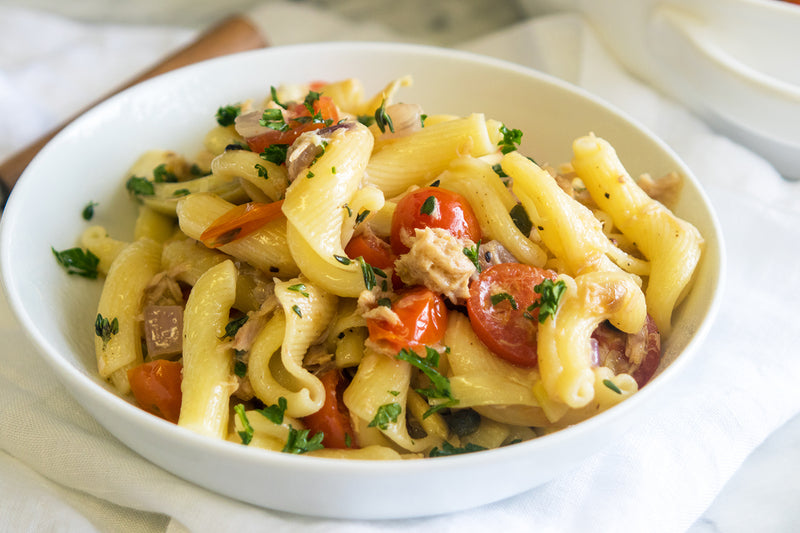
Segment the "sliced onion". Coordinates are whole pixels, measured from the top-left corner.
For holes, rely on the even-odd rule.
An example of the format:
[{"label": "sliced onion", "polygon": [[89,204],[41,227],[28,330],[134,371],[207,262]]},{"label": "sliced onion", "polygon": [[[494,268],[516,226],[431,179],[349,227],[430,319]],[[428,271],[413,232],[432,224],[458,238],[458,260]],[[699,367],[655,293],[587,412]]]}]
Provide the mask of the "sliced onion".
[{"label": "sliced onion", "polygon": [[423,111],[419,104],[413,104],[400,103],[391,105],[386,108],[386,112],[392,122],[394,133],[387,128],[384,134],[385,139],[406,136],[422,128],[421,116]]}]

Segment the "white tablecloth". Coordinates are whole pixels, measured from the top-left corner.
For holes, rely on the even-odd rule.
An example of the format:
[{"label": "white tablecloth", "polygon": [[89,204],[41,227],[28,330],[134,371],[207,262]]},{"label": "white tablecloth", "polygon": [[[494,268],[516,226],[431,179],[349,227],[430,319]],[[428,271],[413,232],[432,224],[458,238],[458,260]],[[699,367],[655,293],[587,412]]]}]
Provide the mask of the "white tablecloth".
[{"label": "white tablecloth", "polygon": [[[567,14],[532,19],[464,44],[462,48],[507,59],[551,73],[594,92],[634,116],[670,144],[699,177],[718,213],[726,238],[728,277],[719,318],[684,379],[676,385],[670,405],[660,405],[654,416],[572,470],[542,486],[502,502],[447,516],[388,522],[345,522],[292,516],[246,505],[211,493],[179,479],[144,460],[113,438],[73,401],[23,335],[4,298],[0,299],[0,531],[297,531],[588,531],[684,531],[701,515],[748,454],[773,431],[800,410],[797,320],[800,315],[800,191],[797,184],[785,181],[762,159],[711,131],[689,113],[623,72],[578,16]],[[168,26],[87,24],[29,10],[0,6],[0,155],[7,155],[160,56],[191,38],[195,30]],[[81,68],[81,77],[62,75]]]}]

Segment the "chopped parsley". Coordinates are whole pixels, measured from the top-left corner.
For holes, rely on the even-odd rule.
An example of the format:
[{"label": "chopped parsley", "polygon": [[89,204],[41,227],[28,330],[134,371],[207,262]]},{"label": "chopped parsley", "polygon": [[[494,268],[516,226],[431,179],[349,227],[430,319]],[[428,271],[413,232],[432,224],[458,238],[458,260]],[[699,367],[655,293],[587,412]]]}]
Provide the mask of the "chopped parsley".
[{"label": "chopped parsley", "polygon": [[288,290],[296,292],[307,298],[309,298],[309,294],[306,289],[308,288],[302,283],[297,283],[299,284],[295,284],[288,287]]},{"label": "chopped parsley", "polygon": [[189,189],[185,188],[180,188],[182,189],[178,189],[173,192],[173,197],[180,197],[189,195],[191,192]]},{"label": "chopped parsley", "polygon": [[[366,289],[370,290],[377,285],[376,275],[385,279],[386,279],[387,275],[383,270],[372,266],[364,260],[363,256],[359,256],[357,259],[359,263],[362,273],[362,275]],[[350,264],[350,260],[346,258],[342,258],[341,256],[333,256],[343,264],[347,265]],[[347,262],[342,261],[342,259],[347,259]]]},{"label": "chopped parsley", "polygon": [[521,130],[517,129],[508,129],[505,125],[501,125],[499,130],[503,137],[498,143],[501,149],[501,153],[505,154],[517,150],[523,134]]},{"label": "chopped parsley", "polygon": [[427,197],[421,206],[420,211],[421,214],[432,216],[437,207],[438,202],[435,196],[432,195]]},{"label": "chopped parsley", "polygon": [[384,98],[381,104],[374,114],[375,122],[382,133],[385,133],[387,126],[393,134],[395,131],[393,123],[391,118],[386,112],[385,105],[386,103]]},{"label": "chopped parsley", "polygon": [[364,221],[369,214],[370,214],[370,210],[362,210],[356,217],[355,221],[356,225],[359,224]]},{"label": "chopped parsley", "polygon": [[496,306],[503,301],[506,300],[510,303],[512,309],[517,311],[518,307],[515,298],[511,294],[504,292],[491,295],[490,299],[492,306]]},{"label": "chopped parsley", "polygon": [[117,334],[119,331],[119,323],[116,317],[110,321],[105,317],[98,313],[95,323],[95,332],[96,336],[100,337],[103,343],[103,349],[105,349],[112,336]]},{"label": "chopped parsley", "polygon": [[270,108],[269,109],[265,109],[259,122],[260,125],[280,132],[288,131],[290,128],[286,122],[280,109]]},{"label": "chopped parsley", "polygon": [[342,256],[334,254],[334,258],[340,263],[344,265],[348,265],[353,261],[346,256]]},{"label": "chopped parsley", "polygon": [[172,172],[168,170],[164,162],[153,169],[154,182],[157,183],[164,183],[162,182],[174,183],[178,181],[177,176]]},{"label": "chopped parsley", "polygon": [[99,258],[89,250],[85,250],[77,247],[68,249],[61,251],[56,251],[52,246],[51,249],[56,258],[57,262],[66,269],[67,273],[71,275],[76,275],[90,279],[96,279],[98,275]]},{"label": "chopped parsley", "polygon": [[477,272],[480,273],[482,270],[479,260],[479,256],[480,240],[472,247],[464,247],[462,251],[465,256],[472,262],[475,267]]},{"label": "chopped parsley", "polygon": [[324,437],[324,432],[317,432],[311,439],[308,438],[309,430],[307,429],[299,431],[290,426],[287,442],[282,451],[286,453],[301,454],[317,450],[324,448],[322,441]]},{"label": "chopped parsley", "polygon": [[296,304],[292,306],[292,310],[298,317],[302,318],[302,311],[300,307]]},{"label": "chopped parsley", "polygon": [[234,373],[237,377],[242,378],[246,377],[247,371],[247,364],[237,358],[234,363]]},{"label": "chopped parsley", "polygon": [[424,389],[416,389],[417,392],[429,399],[444,399],[449,400],[432,406],[422,417],[425,418],[445,407],[449,407],[458,404],[458,400],[453,397],[449,379],[440,373],[438,369],[439,359],[439,353],[435,350],[426,346],[426,357],[422,358],[416,353],[404,347],[397,355],[397,359],[405,361],[421,371],[428,377],[431,383],[431,387]]},{"label": "chopped parsley", "polygon": [[143,177],[133,176],[126,181],[126,189],[131,193],[137,196],[151,196],[155,194],[155,188],[152,182]]},{"label": "chopped parsley", "polygon": [[229,105],[218,108],[217,112],[215,117],[217,122],[220,126],[229,126],[234,124],[236,117],[240,115],[241,111],[241,105]]},{"label": "chopped parsley", "polygon": [[284,415],[288,405],[286,398],[282,396],[278,398],[278,403],[265,407],[262,409],[257,409],[256,411],[275,424],[279,425],[283,423]]},{"label": "chopped parsley", "polygon": [[279,101],[276,88],[273,86],[271,86],[270,89],[272,100],[275,104],[284,109],[287,109],[287,106]]},{"label": "chopped parsley", "polygon": [[526,236],[529,236],[532,229],[532,223],[523,205],[521,204],[517,204],[510,210],[509,214],[516,227]]},{"label": "chopped parsley", "polygon": [[285,163],[289,144],[273,144],[268,146],[261,152],[260,157],[265,160],[278,165]]},{"label": "chopped parsley", "polygon": [[[534,287],[535,292],[542,295],[539,301],[528,306],[527,311],[529,313],[538,307],[539,309],[538,320],[541,324],[550,316],[554,316],[560,301],[566,289],[566,284],[562,279],[555,282],[549,279],[545,279],[539,284]],[[527,318],[532,318],[532,315],[528,314]]]},{"label": "chopped parsley", "polygon": [[357,118],[358,121],[365,126],[368,127],[375,123],[375,119],[373,116],[367,115],[359,115]]},{"label": "chopped parsley", "polygon": [[382,405],[378,408],[374,417],[367,427],[377,427],[385,431],[390,423],[396,423],[398,416],[402,413],[402,408],[398,403],[395,402]]},{"label": "chopped parsley", "polygon": [[503,170],[501,165],[502,164],[498,163],[491,166],[493,170],[498,176],[502,178],[506,178],[509,177]]},{"label": "chopped parsley", "polygon": [[243,431],[238,431],[238,435],[240,436],[241,440],[244,445],[248,445],[252,440],[254,433],[254,429],[250,424],[246,414],[243,404],[238,404],[234,406],[234,410],[236,413],[244,429]]},{"label": "chopped parsley", "polygon": [[447,441],[443,441],[441,451],[438,447],[434,447],[429,453],[429,457],[437,457],[455,455],[475,452],[485,450],[486,448],[472,443],[468,443],[463,447],[455,447]]},{"label": "chopped parsley", "polygon": [[622,394],[622,392],[619,388],[614,382],[609,379],[603,379],[603,384],[608,388],[614,392],[618,394]]},{"label": "chopped parsley", "polygon": [[90,201],[84,208],[82,211],[82,218],[87,221],[91,220],[94,215],[94,207],[100,204],[96,203],[97,202]]},{"label": "chopped parsley", "polygon": [[256,164],[255,167],[259,177],[268,178],[269,178],[268,173],[266,167],[260,164]]},{"label": "chopped parsley", "polygon": [[243,315],[242,317],[229,321],[225,328],[225,336],[222,338],[233,338],[241,327],[246,323],[248,319],[248,315]]}]

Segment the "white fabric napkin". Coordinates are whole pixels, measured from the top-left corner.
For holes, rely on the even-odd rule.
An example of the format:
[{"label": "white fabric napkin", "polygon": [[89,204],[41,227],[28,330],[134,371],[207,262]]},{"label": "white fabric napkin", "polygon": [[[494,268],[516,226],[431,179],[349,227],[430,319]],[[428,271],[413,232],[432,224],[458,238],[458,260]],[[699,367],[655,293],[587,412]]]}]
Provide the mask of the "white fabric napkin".
[{"label": "white fabric napkin", "polygon": [[[578,15],[564,14],[535,19],[464,45],[465,49],[497,56],[549,72],[598,94],[638,119],[673,147],[699,177],[718,212],[726,238],[728,276],[719,317],[698,357],[675,387],[670,403],[658,406],[652,417],[567,473],[542,486],[501,502],[452,515],[390,522],[320,520],[261,509],[225,498],[183,481],[146,461],[112,437],[73,401],[23,335],[3,296],[0,300],[0,531],[187,531],[201,532],[294,531],[324,532],[419,531],[684,531],[701,515],[748,454],[776,428],[800,410],[800,361],[797,357],[795,321],[800,314],[800,250],[800,185],[782,180],[768,164],[745,149],[713,133],[681,107],[625,74]],[[20,146],[102,92],[122,81],[128,67],[135,70],[191,37],[191,31],[171,28],[88,26],[26,10],[0,7],[0,51],[29,46],[30,53],[0,54],[0,111],[6,119],[0,123],[0,158]],[[111,40],[125,49],[140,46],[138,58],[121,55],[113,58],[119,69],[92,85],[98,94],[86,96],[83,85],[63,88],[65,95],[52,92],[59,82],[58,49],[81,39],[81,52],[69,68],[87,68],[87,76],[98,75],[91,66],[111,62],[106,45]],[[37,49],[41,39],[23,30],[8,33],[22,23],[40,32],[44,22],[51,37]],[[57,59],[49,64],[36,60],[49,54]]]}]

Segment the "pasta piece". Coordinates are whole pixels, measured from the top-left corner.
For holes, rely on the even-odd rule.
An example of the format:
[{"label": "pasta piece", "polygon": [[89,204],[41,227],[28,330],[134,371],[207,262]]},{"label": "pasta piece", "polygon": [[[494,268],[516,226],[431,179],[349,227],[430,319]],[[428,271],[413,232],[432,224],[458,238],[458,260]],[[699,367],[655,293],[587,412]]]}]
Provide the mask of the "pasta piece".
[{"label": "pasta piece", "polygon": [[662,334],[668,335],[671,329],[671,318],[673,310],[680,302],[690,284],[704,245],[703,238],[694,226],[676,216],[663,205],[649,197],[632,179],[622,164],[612,146],[605,140],[592,136],[585,136],[574,141],[573,148],[574,153],[573,166],[577,174],[582,179],[594,201],[604,210],[609,212],[620,231],[630,239],[650,262],[651,268],[646,291],[648,308]]},{"label": "pasta piece", "polygon": [[288,186],[288,178],[286,168],[265,160],[255,153],[247,150],[229,150],[216,157],[212,162],[211,169],[213,174],[223,179],[231,180],[239,177],[244,183],[251,184],[262,193],[263,197],[253,199],[263,202],[271,202],[279,200],[283,197]]},{"label": "pasta piece", "polygon": [[591,211],[564,192],[550,174],[528,159],[517,152],[510,152],[504,156],[501,163],[504,172],[513,178],[513,192],[520,200],[547,248],[564,264],[567,273],[573,276],[592,271],[625,271],[640,275],[648,273],[648,264],[627,254],[615,246],[606,236],[599,221],[594,217]]},{"label": "pasta piece", "polygon": [[547,421],[537,399],[533,393],[533,387],[540,379],[538,370],[534,368],[522,368],[507,362],[491,353],[475,334],[467,317],[460,313],[449,313],[444,342],[450,349],[448,356],[450,382],[453,395],[458,401],[458,408],[472,407],[486,417],[508,423],[519,425],[546,425]]},{"label": "pasta piece", "polygon": [[233,125],[228,126],[216,126],[207,132],[203,142],[205,150],[214,156],[219,155],[226,151],[226,148],[231,145],[247,146],[244,138],[239,135]]},{"label": "pasta piece", "polygon": [[[219,249],[229,255],[242,260],[263,271],[282,277],[289,277],[297,275],[299,271],[288,249],[286,230],[286,220],[282,218],[268,223],[258,230],[228,244],[220,246]],[[214,195],[207,194],[194,194],[182,199],[178,205],[177,211],[180,228],[185,234],[194,239],[199,239],[205,229],[211,225],[216,219],[235,206]]]},{"label": "pasta piece", "polygon": [[[127,374],[128,369],[143,362],[140,320],[144,290],[150,280],[160,269],[161,246],[152,240],[143,239],[129,244],[117,255],[108,272],[98,306],[97,322],[118,323],[118,328],[110,328],[110,336],[95,335],[95,348],[99,373],[103,378],[110,379],[120,393],[127,394],[130,390]],[[115,334],[112,329],[119,329]]]},{"label": "pasta piece", "polygon": [[467,117],[427,126],[409,135],[398,139],[373,155],[367,167],[367,182],[381,189],[387,197],[391,198],[402,193],[412,186],[422,186],[432,182],[456,158],[463,155],[478,157],[494,152],[497,148],[490,139],[485,118],[482,114],[474,114]]},{"label": "pasta piece", "polygon": [[630,276],[622,272],[588,272],[573,279],[565,275],[559,277],[568,285],[555,315],[540,323],[537,334],[538,364],[544,388],[550,398],[563,403],[572,408],[583,408],[594,398],[595,386],[595,375],[592,369],[592,356],[591,335],[600,323],[607,319],[617,328],[628,333],[640,332],[645,322],[647,312],[644,294]]},{"label": "pasta piece", "polygon": [[351,383],[345,391],[343,401],[352,414],[377,426],[384,435],[403,449],[413,452],[421,452],[441,443],[440,438],[435,435],[414,439],[409,435],[406,422],[407,400],[411,378],[412,369],[409,363],[369,350],[365,354]]},{"label": "pasta piece", "polygon": [[229,313],[235,298],[237,271],[232,261],[228,260],[211,268],[203,274],[193,288],[187,301],[184,316],[182,402],[178,425],[200,434],[223,439],[227,436],[228,429],[230,396],[238,385],[233,372],[233,351],[224,340],[225,328],[229,321]]},{"label": "pasta piece", "polygon": [[[304,177],[296,179],[288,189],[282,208],[287,220],[287,237],[289,249],[301,272],[316,284],[337,296],[356,297],[365,287],[364,276],[358,263],[348,261],[343,246],[343,227],[347,213],[346,207],[350,205],[360,188],[372,145],[372,136],[364,126],[358,123],[347,123],[348,127],[336,130],[331,136],[330,141],[324,152],[309,169],[314,175],[310,178]],[[372,195],[375,205],[362,205],[362,209],[377,211],[382,207],[383,195]]]},{"label": "pasta piece", "polygon": [[122,250],[131,243],[111,238],[104,227],[100,226],[90,226],[81,234],[80,241],[81,245],[93,253],[99,260],[98,267],[98,272],[105,275],[108,273],[113,262]]},{"label": "pasta piece", "polygon": [[440,187],[457,192],[466,198],[476,214],[485,237],[499,241],[519,262],[540,267],[545,266],[546,254],[540,247],[525,236],[515,224],[510,215],[510,211],[516,204],[516,200],[488,163],[471,157],[462,157],[453,161],[448,169],[439,177]]},{"label": "pasta piece", "polygon": [[155,211],[144,205],[140,205],[137,219],[134,228],[134,241],[143,238],[147,238],[162,243],[168,239],[174,234],[175,226],[175,222],[174,218]]}]

